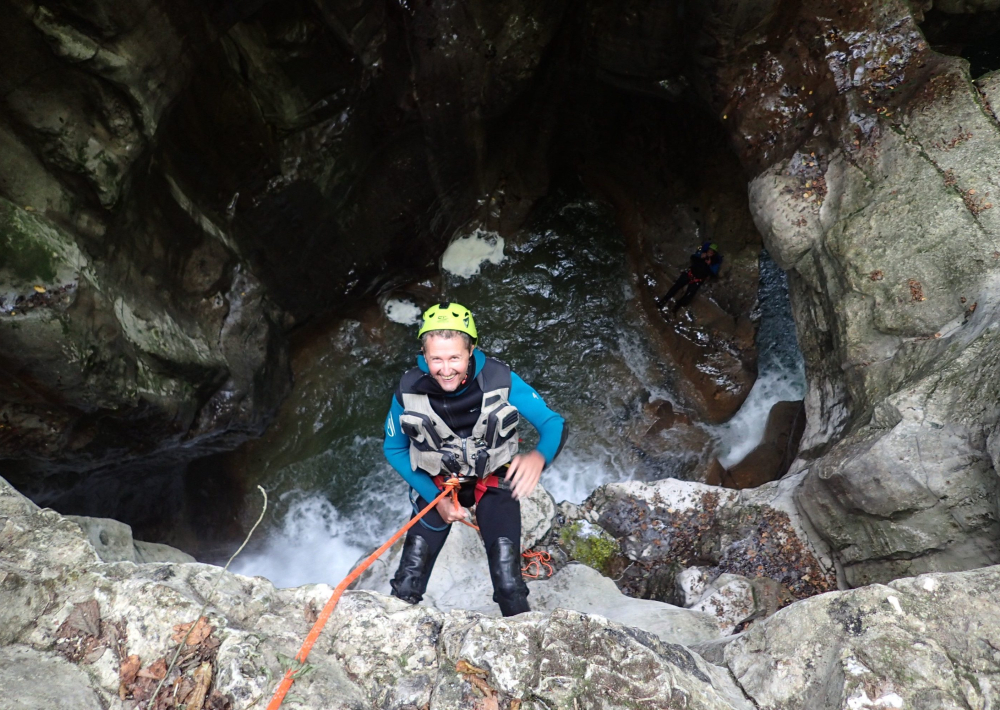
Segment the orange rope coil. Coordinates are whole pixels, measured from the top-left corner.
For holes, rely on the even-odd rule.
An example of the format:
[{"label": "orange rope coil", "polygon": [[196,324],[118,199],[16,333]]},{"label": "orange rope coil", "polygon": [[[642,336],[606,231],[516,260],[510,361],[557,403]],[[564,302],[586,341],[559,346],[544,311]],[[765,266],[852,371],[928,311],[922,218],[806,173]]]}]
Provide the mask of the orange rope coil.
[{"label": "orange rope coil", "polygon": [[[551,559],[550,553],[543,551],[534,551],[528,550],[522,553],[522,557],[527,561],[526,565],[522,569],[522,576],[532,579],[545,578],[551,577],[554,571],[550,563]],[[543,572],[543,568],[547,569],[547,573]]]}]

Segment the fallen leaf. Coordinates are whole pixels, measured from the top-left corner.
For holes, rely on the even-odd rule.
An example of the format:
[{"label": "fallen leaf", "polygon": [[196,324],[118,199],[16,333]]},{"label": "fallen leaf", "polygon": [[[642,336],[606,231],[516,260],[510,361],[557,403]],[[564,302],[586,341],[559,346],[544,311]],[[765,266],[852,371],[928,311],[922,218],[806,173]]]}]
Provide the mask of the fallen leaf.
[{"label": "fallen leaf", "polygon": [[32,288],[38,293],[45,293],[46,291],[45,287],[44,287],[40,285],[36,285]]},{"label": "fallen leaf", "polygon": [[187,704],[187,699],[195,689],[196,685],[196,681],[189,676],[183,675],[174,685],[171,694],[177,703]]},{"label": "fallen leaf", "polygon": [[97,601],[93,599],[80,604],[75,604],[72,611],[56,633],[59,638],[65,638],[78,635],[97,637],[100,633],[100,620],[99,607]]},{"label": "fallen leaf", "polygon": [[510,701],[510,706],[509,710],[520,710],[521,704],[521,699],[514,699]]},{"label": "fallen leaf", "polygon": [[483,679],[473,675],[468,675],[467,678],[469,682],[481,692],[482,692],[485,697],[492,697],[495,691]]},{"label": "fallen leaf", "polygon": [[173,641],[178,643],[182,641],[193,623],[195,627],[187,638],[186,645],[192,646],[200,644],[211,634],[214,629],[208,622],[207,617],[201,617],[195,622],[191,622],[174,626],[174,634],[170,637]]},{"label": "fallen leaf", "polygon": [[119,675],[120,684],[119,691],[119,696],[122,700],[126,699],[129,694],[128,686],[132,685],[135,682],[136,676],[141,666],[139,655],[131,655],[120,662]]},{"label": "fallen leaf", "polygon": [[474,666],[463,660],[459,660],[456,665],[456,672],[465,675],[479,675],[485,677],[489,677],[489,671]]},{"label": "fallen leaf", "polygon": [[482,699],[477,703],[476,707],[480,710],[499,710],[499,705],[497,699],[493,695]]},{"label": "fallen leaf", "polygon": [[194,676],[195,686],[187,700],[186,706],[186,710],[202,710],[207,693],[212,680],[213,672],[211,663],[205,662],[200,665],[194,672]]},{"label": "fallen leaf", "polygon": [[160,658],[147,668],[139,671],[138,670],[137,677],[147,678],[158,681],[163,679],[166,675],[167,667],[166,661],[162,658]]},{"label": "fallen leaf", "polygon": [[306,621],[311,624],[315,623],[318,619],[318,611],[314,602],[310,601],[306,606],[304,610],[304,616]]}]

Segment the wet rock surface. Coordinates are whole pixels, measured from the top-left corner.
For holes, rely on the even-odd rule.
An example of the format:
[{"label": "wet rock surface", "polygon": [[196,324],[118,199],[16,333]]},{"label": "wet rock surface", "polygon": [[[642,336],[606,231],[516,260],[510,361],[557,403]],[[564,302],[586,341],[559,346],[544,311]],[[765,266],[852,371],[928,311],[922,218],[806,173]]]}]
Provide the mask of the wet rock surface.
[{"label": "wet rock surface", "polygon": [[[750,186],[751,208],[769,251],[789,275],[792,303],[808,375],[807,426],[801,447],[810,469],[796,502],[834,549],[850,585],[940,569],[966,569],[996,562],[995,474],[985,438],[996,426],[993,344],[1000,229],[996,208],[1000,128],[959,60],[930,52],[905,4],[855,8],[830,24],[819,18],[819,3],[801,8],[816,19],[783,33],[787,56],[797,56],[793,69],[777,55],[768,58],[774,71],[756,77],[753,91],[793,87],[782,103],[790,112],[745,110],[746,98],[735,97],[729,110],[746,138],[747,149],[766,144],[768,159]],[[823,125],[803,120],[797,141],[793,129],[801,108]],[[864,29],[881,27],[877,40]]]},{"label": "wet rock surface", "polygon": [[[2,36],[12,69],[4,76],[0,140],[7,160],[0,176],[4,253],[0,267],[0,323],[6,347],[2,449],[4,473],[24,486],[45,471],[87,472],[141,459],[176,457],[178,471],[194,456],[231,448],[264,430],[289,385],[284,331],[297,323],[347,312],[371,294],[424,275],[458,229],[473,224],[507,233],[518,226],[555,173],[580,162],[568,144],[578,138],[623,135],[628,157],[655,152],[642,170],[665,171],[679,153],[654,133],[659,119],[672,116],[679,132],[695,124],[677,106],[644,108],[644,101],[678,101],[685,91],[683,41],[687,27],[668,2],[621,14],[612,4],[478,5],[468,12],[451,3],[412,7],[369,1],[347,7],[331,3],[231,3],[222,8],[152,2],[142,10],[109,1],[95,4],[14,2]],[[694,190],[681,189],[689,175],[671,174],[670,204],[634,233],[640,264],[662,259],[645,245],[654,243],[668,255],[664,274],[702,238],[719,239],[729,256],[723,289],[706,288],[697,305],[699,324],[677,333],[664,327],[665,344],[690,382],[684,393],[694,410],[716,422],[736,410],[753,380],[752,255],[758,240],[747,217],[743,187],[719,141],[710,139],[712,167]],[[627,174],[601,190],[629,217],[621,192],[641,192],[644,205],[657,206],[660,197]],[[607,153],[594,159],[591,175],[614,173]],[[618,132],[613,125],[629,112],[637,119]],[[711,207],[716,192],[727,204]]]},{"label": "wet rock surface", "polygon": [[617,539],[630,565],[622,574],[617,584],[632,597],[661,599],[681,604],[691,601],[679,593],[678,576],[687,568],[706,568],[711,580],[725,573],[772,580],[784,588],[786,600],[806,597],[836,588],[836,580],[822,550],[815,550],[803,530],[790,496],[801,477],[794,477],[752,490],[735,491],[702,484],[669,479],[650,483],[614,483],[600,488],[587,501],[582,512]]},{"label": "wet rock surface", "polygon": [[[132,708],[150,698],[163,677],[167,694],[157,707],[174,708],[178,697],[191,701],[198,692],[206,706],[220,710],[267,702],[283,670],[278,655],[293,656],[331,590],[326,584],[279,591],[264,579],[225,574],[216,588],[220,568],[196,564],[102,563],[78,526],[49,511],[41,511],[0,481],[0,579],[7,602],[0,610],[0,682],[7,691],[16,686],[16,707]],[[594,616],[563,610],[500,620],[464,610],[446,613],[369,592],[348,592],[339,604],[293,690],[302,707],[343,708],[383,704],[446,709],[465,708],[487,696],[499,707],[619,707],[624,701],[651,708],[681,703],[690,708],[748,710],[751,706],[726,670],[707,663],[682,646],[661,642],[655,635]],[[179,643],[185,644],[180,664],[171,670],[168,663]],[[25,682],[32,673],[46,672],[48,683]]]}]

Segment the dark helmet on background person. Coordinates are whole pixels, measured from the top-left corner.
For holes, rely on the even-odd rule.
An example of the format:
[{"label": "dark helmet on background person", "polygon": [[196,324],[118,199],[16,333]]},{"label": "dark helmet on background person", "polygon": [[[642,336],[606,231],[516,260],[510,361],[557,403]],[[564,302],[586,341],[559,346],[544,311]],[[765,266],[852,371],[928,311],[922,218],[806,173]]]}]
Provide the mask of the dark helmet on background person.
[{"label": "dark helmet on background person", "polygon": [[424,312],[422,318],[422,324],[418,333],[418,340],[427,332],[442,330],[452,330],[467,334],[472,340],[473,346],[477,340],[477,330],[471,312],[459,303],[444,302],[433,305]]}]

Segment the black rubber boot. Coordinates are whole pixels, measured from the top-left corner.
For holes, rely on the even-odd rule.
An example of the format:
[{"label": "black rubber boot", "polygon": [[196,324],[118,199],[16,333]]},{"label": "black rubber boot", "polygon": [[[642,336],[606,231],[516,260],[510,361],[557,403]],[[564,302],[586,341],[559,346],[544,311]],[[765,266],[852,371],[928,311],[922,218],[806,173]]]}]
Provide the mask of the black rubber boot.
[{"label": "black rubber boot", "polygon": [[434,560],[432,557],[429,542],[419,535],[408,535],[405,539],[399,566],[394,577],[391,581],[392,595],[415,605],[421,601],[425,592]]},{"label": "black rubber boot", "polygon": [[529,591],[522,577],[521,568],[521,557],[518,544],[505,537],[499,537],[488,552],[488,561],[494,589],[493,600],[499,604],[502,614],[506,617],[530,611],[527,599]]}]

